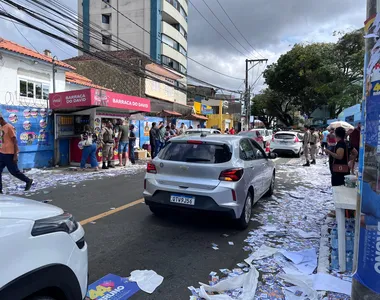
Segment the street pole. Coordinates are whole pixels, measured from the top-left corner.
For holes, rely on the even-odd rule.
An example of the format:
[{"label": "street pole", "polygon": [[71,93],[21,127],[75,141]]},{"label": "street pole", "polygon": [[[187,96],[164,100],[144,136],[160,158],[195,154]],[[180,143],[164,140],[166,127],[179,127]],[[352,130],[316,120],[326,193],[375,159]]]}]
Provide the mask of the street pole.
[{"label": "street pole", "polygon": [[248,73],[250,69],[249,68],[249,64],[254,63],[266,62],[269,60],[265,59],[250,59],[252,60],[246,59],[246,65],[245,84],[245,98],[246,112],[246,116],[247,130],[251,129],[250,128],[250,124],[251,108],[250,89],[248,82]]},{"label": "street pole", "polygon": [[[375,39],[368,37],[365,41],[365,56],[363,86],[364,100],[363,111],[364,123],[359,154],[359,181],[355,239],[354,259],[355,273],[353,276],[351,298],[353,300],[380,300],[380,219],[377,213],[372,210],[378,208],[379,196],[379,184],[371,185],[374,181],[378,182],[379,178],[378,167],[379,169],[379,157],[378,151],[372,149],[379,149],[378,133],[373,130],[379,123],[379,104],[380,100],[367,84],[368,82],[373,86],[379,84],[379,74],[366,73],[371,57],[371,51],[374,47]],[[367,22],[377,14],[380,7],[380,0],[367,0],[366,18]]]},{"label": "street pole", "polygon": [[57,58],[55,55],[52,59],[52,73],[53,89],[53,93],[57,92],[56,91],[55,75],[56,71],[55,65],[55,61]]}]

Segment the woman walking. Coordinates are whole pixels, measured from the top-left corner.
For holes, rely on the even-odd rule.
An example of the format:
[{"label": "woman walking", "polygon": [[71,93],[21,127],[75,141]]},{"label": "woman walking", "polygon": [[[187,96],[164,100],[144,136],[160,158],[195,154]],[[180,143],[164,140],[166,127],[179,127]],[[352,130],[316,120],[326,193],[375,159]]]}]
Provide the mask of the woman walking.
[{"label": "woman walking", "polygon": [[[343,127],[339,127],[335,129],[336,144],[333,152],[328,149],[324,151],[331,157],[332,161],[331,172],[332,170],[331,180],[332,186],[339,186],[344,185],[345,181],[345,176],[350,174],[350,169],[348,164],[350,155],[349,151],[349,147],[345,141],[346,132]],[[357,155],[357,151],[353,148],[351,152],[352,157]]]},{"label": "woman walking", "polygon": [[83,146],[82,155],[80,166],[81,170],[85,170],[86,162],[89,157],[90,157],[90,161],[91,167],[92,168],[96,171],[98,170],[98,163],[96,157],[97,142],[97,138],[96,134],[92,131],[89,125],[85,125],[84,130],[84,131],[81,135],[81,141]]}]

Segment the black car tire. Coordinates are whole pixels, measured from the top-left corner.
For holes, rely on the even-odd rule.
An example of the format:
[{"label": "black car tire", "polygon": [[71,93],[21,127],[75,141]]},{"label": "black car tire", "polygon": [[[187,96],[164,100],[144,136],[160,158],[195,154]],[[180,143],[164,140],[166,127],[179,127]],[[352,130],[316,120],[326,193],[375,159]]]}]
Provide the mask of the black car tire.
[{"label": "black car tire", "polygon": [[269,197],[273,195],[275,186],[275,173],[273,173],[271,181],[271,184],[269,190],[266,192],[265,197]]},{"label": "black car tire", "polygon": [[[242,213],[239,219],[237,219],[237,227],[242,230],[245,230],[248,226],[251,218],[252,212],[253,200],[253,196],[251,192],[249,191],[247,195]],[[248,211],[247,215],[246,212],[246,211]]]}]

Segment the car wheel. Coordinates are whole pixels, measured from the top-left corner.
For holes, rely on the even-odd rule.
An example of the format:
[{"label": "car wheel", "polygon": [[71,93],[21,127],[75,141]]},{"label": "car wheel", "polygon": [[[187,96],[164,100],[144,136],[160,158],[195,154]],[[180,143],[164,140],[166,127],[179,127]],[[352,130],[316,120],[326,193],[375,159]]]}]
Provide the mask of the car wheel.
[{"label": "car wheel", "polygon": [[273,195],[275,186],[275,174],[273,173],[271,181],[270,187],[266,194],[265,193],[265,197],[269,197]]},{"label": "car wheel", "polygon": [[164,214],[164,210],[161,208],[153,205],[149,205],[149,208],[154,215],[159,216],[163,216]]},{"label": "car wheel", "polygon": [[248,192],[245,202],[244,207],[242,213],[240,217],[237,221],[237,226],[238,224],[239,229],[243,230],[247,228],[252,214],[252,205],[253,201],[252,194],[251,192]]}]

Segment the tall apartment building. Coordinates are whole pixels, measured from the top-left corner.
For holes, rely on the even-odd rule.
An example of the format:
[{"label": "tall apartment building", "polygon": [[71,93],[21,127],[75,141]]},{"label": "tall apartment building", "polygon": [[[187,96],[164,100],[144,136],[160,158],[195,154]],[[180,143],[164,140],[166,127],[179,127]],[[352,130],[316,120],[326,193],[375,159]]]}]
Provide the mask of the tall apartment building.
[{"label": "tall apartment building", "polygon": [[[187,62],[187,38],[188,24],[187,20],[188,8],[188,4],[187,0],[78,0],[78,14],[83,17],[83,26],[80,30],[80,44],[85,48],[89,49],[89,45],[96,45],[96,47],[106,51],[120,50],[125,48],[127,43],[136,48],[141,50],[147,54],[155,61],[173,69],[184,76],[181,82],[186,84]],[[103,33],[101,37],[93,38],[89,27],[94,28]],[[137,26],[127,19],[126,16],[134,22],[143,27],[146,31]]]}]

